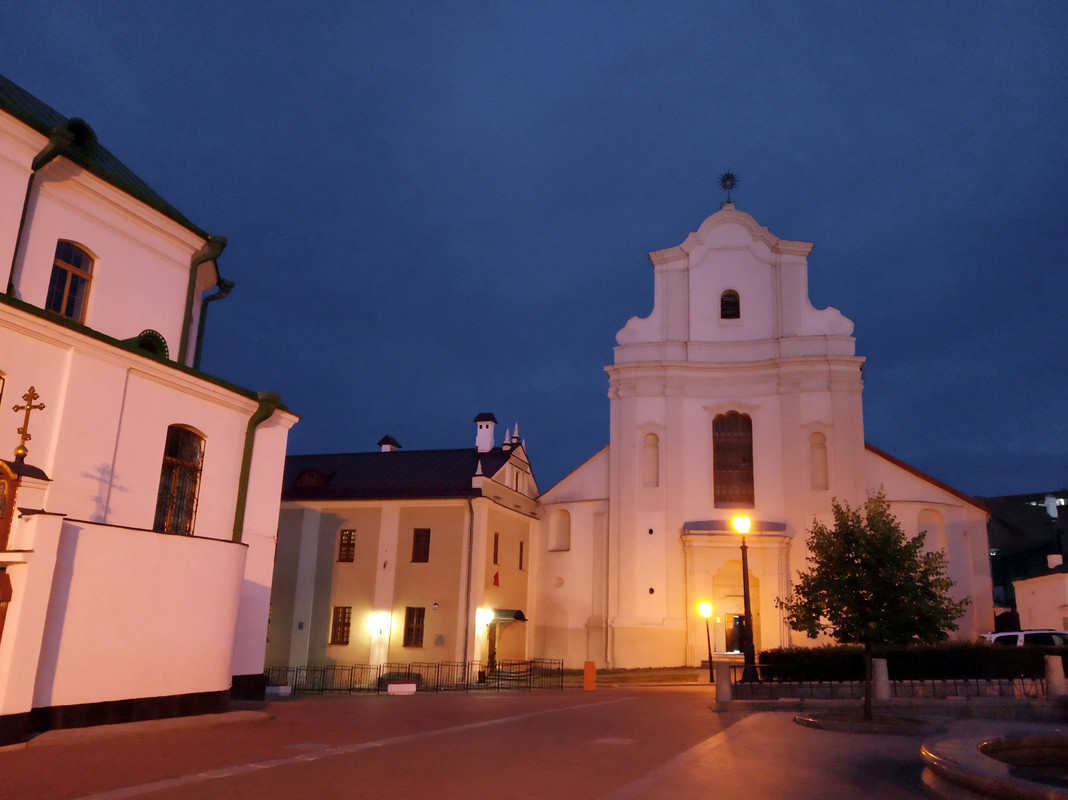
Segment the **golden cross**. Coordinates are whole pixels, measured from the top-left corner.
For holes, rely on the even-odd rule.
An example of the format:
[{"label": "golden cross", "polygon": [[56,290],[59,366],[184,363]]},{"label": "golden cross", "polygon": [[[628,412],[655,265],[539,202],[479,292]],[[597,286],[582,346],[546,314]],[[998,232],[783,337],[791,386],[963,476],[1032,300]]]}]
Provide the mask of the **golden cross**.
[{"label": "golden cross", "polygon": [[15,449],[14,454],[17,462],[24,462],[25,458],[28,453],[25,443],[33,437],[28,431],[29,419],[32,410],[43,410],[46,406],[42,403],[36,404],[32,401],[39,399],[39,395],[35,392],[35,387],[31,386],[28,392],[21,397],[26,403],[23,405],[14,405],[13,410],[17,412],[24,411],[25,415],[22,427],[18,428],[17,431],[21,436],[20,443]]}]

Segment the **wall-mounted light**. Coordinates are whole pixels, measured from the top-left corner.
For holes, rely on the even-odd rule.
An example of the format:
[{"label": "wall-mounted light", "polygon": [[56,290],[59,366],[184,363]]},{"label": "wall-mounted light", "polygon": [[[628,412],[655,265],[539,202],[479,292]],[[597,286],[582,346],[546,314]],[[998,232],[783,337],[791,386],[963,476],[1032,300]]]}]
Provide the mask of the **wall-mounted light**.
[{"label": "wall-mounted light", "polygon": [[390,624],[390,614],[387,612],[375,612],[370,615],[368,623],[369,629],[373,635],[384,635],[388,629]]},{"label": "wall-mounted light", "polygon": [[437,609],[438,611],[439,606],[438,602],[434,602],[432,605],[432,609],[436,611]]},{"label": "wall-mounted light", "polygon": [[476,611],[476,627],[483,627],[488,626],[493,619],[493,613],[490,609],[482,608],[478,608]]}]

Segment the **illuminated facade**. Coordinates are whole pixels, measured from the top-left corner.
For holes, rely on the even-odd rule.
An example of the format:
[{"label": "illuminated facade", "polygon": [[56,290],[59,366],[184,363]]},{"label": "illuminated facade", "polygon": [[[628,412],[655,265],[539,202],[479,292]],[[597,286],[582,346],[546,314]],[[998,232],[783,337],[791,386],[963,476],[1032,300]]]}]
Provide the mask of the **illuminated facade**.
[{"label": "illuminated facade", "polygon": [[540,497],[543,518],[536,563],[532,624],[536,654],[579,666],[586,660],[617,668],[700,664],[706,652],[704,621],[696,609],[702,600],[713,603],[712,642],[716,652],[738,652],[743,599],[739,536],[730,526],[732,516],[743,513],[753,521],[747,542],[756,650],[808,641],[789,631],[774,600],[788,593],[795,573],[806,566],[805,536],[814,519],[830,522],[832,497],[860,505],[869,492],[882,487],[906,533],[926,530],[931,546],[947,548],[955,595],[972,599],[957,636],[970,639],[992,628],[992,609],[983,506],[864,442],[862,407],[862,357],[855,354],[852,323],[834,308],[815,309],[808,298],[807,260],[812,244],[781,239],[727,202],[679,246],[649,254],[654,268],[654,308],[647,318],[632,318],[617,335],[614,362],[609,366],[610,444]]},{"label": "illuminated facade", "polygon": [[[216,263],[225,242],[202,231],[153,192],[99,143],[88,124],[62,115],[0,76],[0,366],[0,615],[0,744],[22,740],[33,730],[223,710],[232,692],[260,693],[279,494],[288,430],[296,420],[273,395],[240,390],[196,370],[207,303],[230,290]],[[31,406],[27,415],[11,413],[19,403]]]},{"label": "illuminated facade", "polygon": [[476,417],[475,446],[452,450],[403,450],[390,436],[383,439],[377,452],[288,457],[282,496],[267,656],[268,666],[477,661],[530,657],[529,588],[538,492],[518,430],[506,434],[500,447],[494,441],[496,420],[491,413]]}]

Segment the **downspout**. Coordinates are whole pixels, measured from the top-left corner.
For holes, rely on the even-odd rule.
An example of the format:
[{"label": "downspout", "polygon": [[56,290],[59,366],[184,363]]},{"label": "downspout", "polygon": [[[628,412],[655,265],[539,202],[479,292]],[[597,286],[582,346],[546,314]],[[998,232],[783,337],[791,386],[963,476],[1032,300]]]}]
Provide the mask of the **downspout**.
[{"label": "downspout", "polygon": [[233,281],[221,278],[217,282],[217,292],[205,298],[202,303],[198,324],[193,363],[193,369],[199,370],[202,352],[203,339],[209,302],[226,298],[235,285]]},{"label": "downspout", "polygon": [[470,629],[472,571],[474,530],[473,505],[470,496],[467,500],[468,512],[468,545],[465,602],[463,643],[463,660],[467,661]]},{"label": "downspout", "polygon": [[10,296],[14,294],[14,276],[27,217],[29,204],[34,184],[39,170],[55,158],[65,153],[74,142],[75,136],[69,127],[69,123],[52,129],[49,136],[49,141],[45,146],[34,158],[31,167],[31,174],[28,180],[18,228],[6,292]]},{"label": "downspout", "polygon": [[188,338],[190,329],[197,277],[200,265],[207,261],[216,260],[225,248],[228,241],[223,237],[209,235],[201,249],[194,254],[191,260],[189,280],[179,350],[177,359],[178,363],[185,364],[188,351]]},{"label": "downspout", "polygon": [[281,397],[273,392],[258,392],[259,405],[248,421],[245,437],[235,511],[232,540],[236,543],[242,542],[243,529],[255,436],[257,427],[272,416],[274,412],[281,406]]}]

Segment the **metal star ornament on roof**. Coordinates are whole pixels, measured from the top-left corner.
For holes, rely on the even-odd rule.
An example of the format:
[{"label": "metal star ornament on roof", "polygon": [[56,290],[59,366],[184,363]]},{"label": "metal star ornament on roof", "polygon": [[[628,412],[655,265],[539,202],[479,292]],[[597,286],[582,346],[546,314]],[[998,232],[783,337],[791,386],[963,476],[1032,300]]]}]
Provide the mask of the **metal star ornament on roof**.
[{"label": "metal star ornament on roof", "polygon": [[731,191],[737,187],[738,183],[738,179],[735,173],[729,171],[721,174],[719,179],[721,188],[727,192],[727,202],[731,202]]}]

